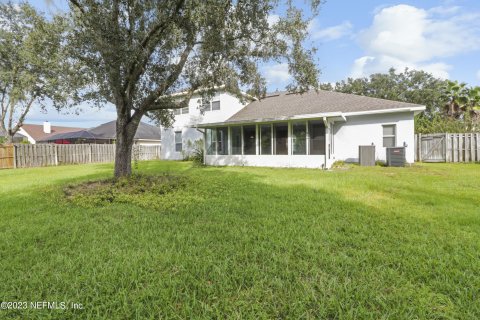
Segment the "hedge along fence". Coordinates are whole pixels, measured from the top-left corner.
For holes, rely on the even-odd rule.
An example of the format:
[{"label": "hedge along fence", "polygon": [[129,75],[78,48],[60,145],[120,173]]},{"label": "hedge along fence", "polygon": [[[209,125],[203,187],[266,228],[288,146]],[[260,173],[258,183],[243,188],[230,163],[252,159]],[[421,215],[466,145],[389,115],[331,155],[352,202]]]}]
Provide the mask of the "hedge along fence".
[{"label": "hedge along fence", "polygon": [[[22,168],[48,166],[52,166],[68,164],[103,163],[109,162],[113,162],[115,158],[115,144],[72,144],[68,145],[46,144],[37,144],[33,145],[19,144],[14,145],[15,163],[17,168]],[[132,152],[132,160],[151,160],[160,159],[160,146],[152,145],[134,145]]]},{"label": "hedge along fence", "polygon": [[480,162],[480,133],[439,133],[437,134],[415,134],[415,161],[432,162]]}]

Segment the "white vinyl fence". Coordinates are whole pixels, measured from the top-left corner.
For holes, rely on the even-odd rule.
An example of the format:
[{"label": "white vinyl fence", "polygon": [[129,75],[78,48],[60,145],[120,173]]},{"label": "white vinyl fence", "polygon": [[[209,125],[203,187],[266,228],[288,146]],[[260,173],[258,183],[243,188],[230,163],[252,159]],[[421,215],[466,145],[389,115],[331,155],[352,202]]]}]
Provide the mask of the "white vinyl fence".
[{"label": "white vinyl fence", "polygon": [[[15,163],[17,168],[37,167],[46,166],[52,166],[68,164],[81,164],[92,163],[113,162],[115,158],[115,144],[72,144],[68,145],[52,144],[36,144],[32,145],[22,144],[14,144]],[[132,160],[151,160],[160,159],[160,146],[140,145],[134,145],[132,152]]]}]

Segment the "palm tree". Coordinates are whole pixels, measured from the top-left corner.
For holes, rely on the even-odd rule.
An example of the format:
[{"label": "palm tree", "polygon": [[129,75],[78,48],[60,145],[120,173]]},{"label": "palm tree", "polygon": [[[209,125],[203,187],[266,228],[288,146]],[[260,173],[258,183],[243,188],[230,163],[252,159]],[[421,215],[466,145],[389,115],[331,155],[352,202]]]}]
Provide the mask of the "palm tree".
[{"label": "palm tree", "polygon": [[468,93],[469,91],[466,86],[466,83],[458,83],[458,81],[451,81],[447,80],[446,86],[444,88],[442,93],[443,93],[446,103],[445,107],[446,115],[452,118],[457,119],[461,118],[465,109],[469,102]]},{"label": "palm tree", "polygon": [[476,126],[480,121],[480,87],[477,86],[469,89],[467,97],[468,99],[468,103],[466,106],[465,112],[468,114],[471,121],[473,131],[476,131]]}]

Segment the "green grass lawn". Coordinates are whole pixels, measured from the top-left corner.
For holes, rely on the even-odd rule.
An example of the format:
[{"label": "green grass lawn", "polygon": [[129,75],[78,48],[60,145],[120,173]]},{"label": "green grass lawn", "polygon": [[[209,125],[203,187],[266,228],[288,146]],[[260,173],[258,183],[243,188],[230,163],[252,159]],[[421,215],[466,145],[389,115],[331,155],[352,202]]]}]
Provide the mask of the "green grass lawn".
[{"label": "green grass lawn", "polygon": [[480,319],[480,164],[422,164],[410,168],[356,167],[346,170],[326,171],[302,169],[234,168],[196,168],[186,162],[140,162],[140,172],[158,174],[167,172],[188,177],[187,186],[162,195],[139,197],[137,203],[116,203],[100,206],[89,203],[73,203],[64,196],[66,184],[109,177],[113,166],[103,164],[0,171],[0,293],[2,301],[49,301],[82,303],[83,310],[0,310],[0,318],[37,319],[88,319],[228,318],[406,319]]}]

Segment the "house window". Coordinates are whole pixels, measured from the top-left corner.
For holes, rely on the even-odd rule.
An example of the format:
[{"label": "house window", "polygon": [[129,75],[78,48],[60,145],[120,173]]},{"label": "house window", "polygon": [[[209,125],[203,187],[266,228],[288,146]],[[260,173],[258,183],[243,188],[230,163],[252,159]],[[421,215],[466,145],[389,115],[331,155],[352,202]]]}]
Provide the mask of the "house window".
[{"label": "house window", "polygon": [[260,153],[263,155],[271,155],[272,153],[272,127],[269,123],[268,125],[261,125],[260,128]]},{"label": "house window", "polygon": [[396,125],[383,125],[383,147],[395,147],[396,143]]},{"label": "house window", "polygon": [[210,101],[206,99],[202,99],[202,103],[201,108],[202,112],[211,111],[211,106]]},{"label": "house window", "polygon": [[211,109],[212,111],[216,110],[220,110],[220,101],[213,101],[211,104]]},{"label": "house window", "polygon": [[177,108],[172,110],[174,115],[188,114],[189,112],[189,107],[187,106],[188,107],[181,108]]},{"label": "house window", "polygon": [[323,121],[309,121],[310,151],[310,155],[325,155],[325,127]]},{"label": "house window", "polygon": [[286,123],[278,123],[273,125],[274,131],[274,154],[279,155],[287,155],[288,153],[288,124]]},{"label": "house window", "polygon": [[257,126],[254,125],[250,126],[244,126],[243,129],[243,145],[244,143],[243,150],[243,154],[246,155],[255,155],[256,153],[256,127]]},{"label": "house window", "polygon": [[303,122],[292,123],[292,153],[295,155],[305,155],[306,153],[306,124],[307,123]]},{"label": "house window", "polygon": [[234,126],[236,127],[231,127],[231,134],[232,154],[235,155],[241,155],[242,153],[242,140],[241,127],[239,126]]},{"label": "house window", "polygon": [[181,152],[182,150],[182,132],[180,131],[176,131],[175,134],[175,151],[177,152]]},{"label": "house window", "polygon": [[228,155],[228,130],[227,126],[222,128],[218,128],[217,131],[217,154],[222,155]]}]

